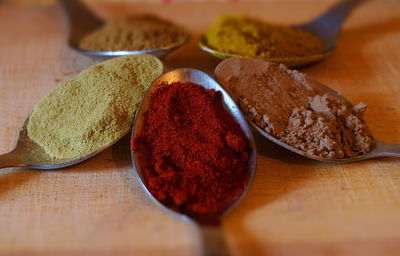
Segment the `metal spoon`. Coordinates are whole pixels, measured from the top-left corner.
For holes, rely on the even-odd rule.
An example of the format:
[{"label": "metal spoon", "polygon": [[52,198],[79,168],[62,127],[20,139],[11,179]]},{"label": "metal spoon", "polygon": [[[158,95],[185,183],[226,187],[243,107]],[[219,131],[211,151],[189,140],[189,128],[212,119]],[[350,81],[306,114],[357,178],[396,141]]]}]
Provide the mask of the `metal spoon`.
[{"label": "metal spoon", "polygon": [[[343,158],[334,160],[321,157],[317,156],[293,147],[281,141],[269,134],[264,130],[259,127],[254,123],[250,121],[253,127],[265,137],[270,140],[279,145],[293,152],[301,155],[311,159],[317,160],[322,162],[335,163],[347,163],[360,161],[374,158],[383,157],[400,157],[400,144],[390,143],[379,141],[373,138],[373,149],[368,153],[363,154],[352,157]],[[333,94],[341,98],[347,102],[350,103],[346,98],[337,92],[325,85],[317,81],[312,80],[312,85],[320,94],[329,93]]]},{"label": "metal spoon", "polygon": [[94,14],[83,4],[78,0],[59,0],[59,2],[63,8],[69,21],[70,29],[69,42],[69,46],[75,50],[88,55],[110,57],[114,57],[127,55],[144,54],[149,54],[153,55],[157,57],[162,57],[175,50],[185,44],[186,44],[189,39],[181,43],[168,46],[163,48],[155,49],[140,50],[130,51],[95,51],[82,49],[79,47],[79,43],[83,37],[87,35],[106,23]]},{"label": "metal spoon", "polygon": [[214,89],[221,92],[225,106],[241,127],[250,142],[251,150],[249,164],[249,183],[239,199],[232,203],[230,207],[222,214],[205,218],[200,218],[186,215],[159,202],[149,191],[146,186],[139,160],[137,154],[132,152],[132,159],[135,172],[142,187],[149,197],[153,201],[162,209],[184,220],[196,223],[200,227],[201,233],[203,239],[205,255],[229,255],[220,226],[222,217],[235,205],[243,198],[248,188],[252,181],[255,172],[256,164],[256,151],[254,139],[245,119],[242,115],[238,107],[231,98],[218,83],[206,74],[200,71],[193,69],[186,68],[172,71],[162,75],[156,80],[153,83],[147,92],[137,112],[133,126],[132,133],[132,139],[139,133],[142,128],[144,114],[148,108],[151,95],[159,88],[162,83],[170,83],[178,81],[183,82],[192,82],[198,84],[207,89]]},{"label": "metal spoon", "polygon": [[[389,156],[387,157],[400,157],[400,144],[396,144],[383,142],[379,141],[374,138],[373,145],[373,150],[370,152],[365,154],[339,159],[334,159],[334,160],[321,157],[312,154],[293,147],[281,141],[268,133],[263,129],[256,125],[253,121],[248,119],[248,120],[257,131],[263,136],[275,143],[293,152],[311,159],[317,160],[322,162],[341,163],[346,163],[364,160],[373,158]],[[216,77],[219,83],[227,89],[227,81],[223,79],[223,78],[219,70],[223,69],[226,70],[231,70],[233,65],[235,65],[235,60],[245,60],[248,65],[257,66],[261,65],[266,62],[262,60],[250,59],[234,59],[226,60],[220,63],[217,67],[215,73],[216,73]],[[321,95],[328,93],[336,96],[342,99],[349,104],[351,104],[344,96],[335,91],[329,87],[317,81],[309,79],[311,81],[310,85]]]},{"label": "metal spoon", "polygon": [[[20,131],[19,137],[17,143],[15,147],[11,152],[1,155],[0,156],[0,168],[15,167],[26,167],[36,169],[54,169],[61,168],[77,164],[86,160],[98,154],[111,146],[123,137],[123,136],[106,145],[87,155],[75,158],[67,159],[54,159],[47,154],[42,147],[37,144],[28,137],[27,129],[27,125],[29,121],[29,115],[23,125]],[[126,134],[130,131],[127,130],[125,134]]]},{"label": "metal spoon", "polygon": [[[311,33],[318,37],[323,42],[323,53],[315,55],[302,57],[272,58],[264,59],[269,61],[286,64],[289,67],[298,67],[303,66],[317,62],[323,59],[331,53],[335,49],[337,37],[346,18],[357,6],[366,0],[344,0],[335,5],[319,17],[305,24],[294,26],[295,27]],[[201,35],[199,42],[199,47],[203,50],[218,58],[225,59],[231,57],[248,57],[237,54],[227,53],[218,51],[207,45],[207,43],[204,35]]]}]

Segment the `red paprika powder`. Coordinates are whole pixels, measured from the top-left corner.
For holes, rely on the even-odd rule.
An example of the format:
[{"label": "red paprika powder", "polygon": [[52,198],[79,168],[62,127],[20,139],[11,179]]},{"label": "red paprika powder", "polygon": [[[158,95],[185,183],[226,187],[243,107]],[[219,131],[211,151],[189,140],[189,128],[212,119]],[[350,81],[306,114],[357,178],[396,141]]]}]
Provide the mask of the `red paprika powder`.
[{"label": "red paprika powder", "polygon": [[154,92],[151,97],[148,110],[144,114],[142,131],[132,140],[132,149],[138,156],[147,188],[154,196],[164,204],[192,216],[208,215],[223,211],[235,200],[240,196],[246,187],[249,179],[249,159],[250,145],[248,140],[238,123],[234,119],[224,108],[221,94],[213,90],[207,90],[197,84],[176,82],[171,84],[165,84]]}]

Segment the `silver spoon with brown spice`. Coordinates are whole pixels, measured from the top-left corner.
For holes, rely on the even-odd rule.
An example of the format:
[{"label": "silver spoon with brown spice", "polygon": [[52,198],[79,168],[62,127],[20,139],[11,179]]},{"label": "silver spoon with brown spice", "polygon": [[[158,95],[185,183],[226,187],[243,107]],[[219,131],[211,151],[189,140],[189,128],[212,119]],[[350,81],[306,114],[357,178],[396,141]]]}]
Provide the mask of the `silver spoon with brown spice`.
[{"label": "silver spoon with brown spice", "polygon": [[238,103],[248,119],[258,132],[271,141],[293,152],[312,159],[324,162],[345,163],[386,156],[400,157],[400,144],[387,143],[376,140],[371,134],[362,116],[366,105],[360,104],[354,106],[342,95],[325,85],[310,79],[298,71],[288,69],[282,64],[276,64],[261,60],[241,58],[230,58],[220,63],[215,71],[218,82],[225,88]]},{"label": "silver spoon with brown spice", "polygon": [[162,57],[171,52],[177,49],[188,42],[190,38],[190,34],[185,29],[170,22],[152,15],[131,16],[107,22],[99,18],[78,0],[58,0],[63,8],[70,25],[69,46],[74,49],[84,54],[96,56],[111,57],[140,54],[150,54],[158,57]]}]

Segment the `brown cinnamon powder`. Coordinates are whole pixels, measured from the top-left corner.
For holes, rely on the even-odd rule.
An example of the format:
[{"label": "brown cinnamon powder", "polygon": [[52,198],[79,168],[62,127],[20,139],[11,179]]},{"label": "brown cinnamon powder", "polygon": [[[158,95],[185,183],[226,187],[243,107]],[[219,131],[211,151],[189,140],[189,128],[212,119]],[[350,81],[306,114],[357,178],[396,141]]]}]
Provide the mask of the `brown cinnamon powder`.
[{"label": "brown cinnamon powder", "polygon": [[288,69],[283,65],[274,64],[266,61],[241,58],[232,58],[222,62],[216,69],[216,75],[219,82],[236,100],[247,117],[268,133],[289,145],[317,156],[329,159],[335,159],[349,157],[368,152],[372,149],[372,137],[365,122],[361,117],[366,108],[364,104],[354,106],[343,99],[331,93],[322,93],[313,88],[313,83],[303,74],[297,71]]}]

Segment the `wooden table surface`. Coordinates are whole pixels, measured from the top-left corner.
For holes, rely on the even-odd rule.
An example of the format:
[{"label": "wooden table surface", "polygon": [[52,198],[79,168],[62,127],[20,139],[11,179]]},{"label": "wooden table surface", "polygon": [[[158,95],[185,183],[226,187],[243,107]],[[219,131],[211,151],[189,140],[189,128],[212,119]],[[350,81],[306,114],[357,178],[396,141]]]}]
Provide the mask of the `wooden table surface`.
[{"label": "wooden table surface", "polygon": [[[400,161],[395,159],[379,159],[343,165],[324,164],[302,158],[256,136],[259,154],[256,177],[249,193],[239,206],[224,219],[222,228],[233,255],[400,255]],[[195,226],[184,222],[162,211],[149,201],[133,175],[129,149],[129,138],[126,137],[110,149],[79,165],[65,169],[44,171],[13,168],[3,169],[0,173],[0,255],[199,255],[200,245],[198,232]],[[339,91],[355,103],[362,101],[368,105],[365,118],[376,138],[384,141],[400,143],[400,1],[369,1],[355,11],[347,21],[338,42],[338,49],[326,60],[302,71]],[[5,153],[13,148],[19,127],[36,102],[61,81],[72,76],[97,61],[78,54],[66,47],[67,26],[60,9],[54,4],[39,6],[14,6],[2,4],[0,10],[0,153]],[[150,11],[185,25],[193,31],[193,39],[191,43],[164,59],[167,68],[192,67],[211,72],[219,61],[198,49],[196,42],[199,34],[220,13],[249,13],[275,22],[300,23],[320,13],[334,2],[314,0],[286,0],[245,3],[200,3],[148,4],[95,6],[96,11],[105,18],[130,13]]]}]

